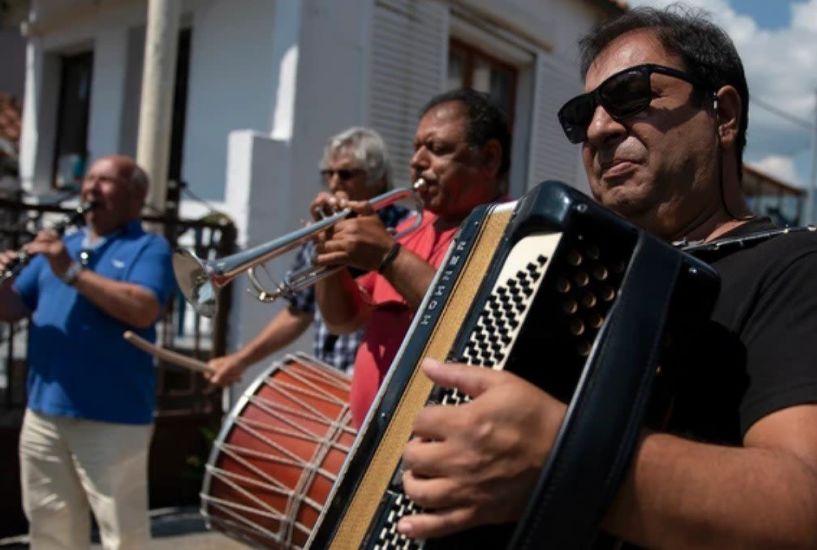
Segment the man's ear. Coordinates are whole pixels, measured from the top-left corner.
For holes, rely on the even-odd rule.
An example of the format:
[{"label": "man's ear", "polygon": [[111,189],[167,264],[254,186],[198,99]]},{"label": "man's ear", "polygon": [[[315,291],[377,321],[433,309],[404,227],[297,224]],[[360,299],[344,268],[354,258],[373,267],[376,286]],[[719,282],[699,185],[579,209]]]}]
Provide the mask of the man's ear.
[{"label": "man's ear", "polygon": [[742,113],[742,101],[736,89],[730,85],[725,85],[716,92],[714,99],[714,108],[716,120],[718,136],[722,145],[731,146],[735,144],[741,123]]},{"label": "man's ear", "polygon": [[495,178],[499,176],[500,168],[502,164],[502,149],[498,140],[494,139],[490,139],[481,149],[481,163],[484,169],[490,172],[491,176]]}]

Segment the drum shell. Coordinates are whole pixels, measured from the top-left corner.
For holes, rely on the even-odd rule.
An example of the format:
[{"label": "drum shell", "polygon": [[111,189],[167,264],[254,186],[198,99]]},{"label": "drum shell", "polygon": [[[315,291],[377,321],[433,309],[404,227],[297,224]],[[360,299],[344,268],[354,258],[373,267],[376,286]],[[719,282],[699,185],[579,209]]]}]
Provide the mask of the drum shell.
[{"label": "drum shell", "polygon": [[349,410],[349,376],[305,354],[299,354],[275,363],[251,384],[226,419],[208,460],[201,496],[202,512],[209,526],[245,543],[266,548],[284,548],[303,547],[355,438]]}]

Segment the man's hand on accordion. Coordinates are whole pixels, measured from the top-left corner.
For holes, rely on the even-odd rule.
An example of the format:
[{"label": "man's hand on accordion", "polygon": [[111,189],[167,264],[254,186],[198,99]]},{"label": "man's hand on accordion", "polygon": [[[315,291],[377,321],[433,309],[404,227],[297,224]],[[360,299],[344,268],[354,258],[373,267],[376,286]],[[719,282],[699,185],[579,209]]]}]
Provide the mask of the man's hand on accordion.
[{"label": "man's hand on accordion", "polygon": [[449,388],[454,387],[473,398],[471,402],[458,406],[428,406],[418,415],[413,426],[414,436],[404,451],[404,489],[410,498],[425,509],[424,513],[403,518],[398,525],[399,532],[413,538],[437,537],[466,529],[479,524],[508,522],[520,517],[564,416],[566,406],[536,387],[511,373],[459,364],[442,364],[426,358],[422,369],[436,385]]}]

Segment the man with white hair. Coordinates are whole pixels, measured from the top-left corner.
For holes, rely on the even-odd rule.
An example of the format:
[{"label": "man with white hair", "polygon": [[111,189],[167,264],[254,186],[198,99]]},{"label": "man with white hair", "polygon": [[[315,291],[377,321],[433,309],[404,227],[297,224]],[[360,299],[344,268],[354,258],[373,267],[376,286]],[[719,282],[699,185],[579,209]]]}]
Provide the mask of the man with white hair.
[{"label": "man with white hair", "polygon": [[[209,365],[217,371],[208,377],[213,384],[225,386],[235,382],[247,368],[269,356],[294,341],[309,328],[311,323],[314,327],[313,352],[315,357],[342,371],[347,371],[353,364],[361,336],[361,331],[339,336],[330,334],[315,304],[314,288],[306,288],[287,297],[289,304],[263,328],[259,334],[241,349],[231,354],[210,360]],[[368,128],[352,127],[329,138],[320,165],[321,178],[331,194],[342,193],[353,200],[365,201],[386,191],[391,187],[391,171],[386,146],[380,135]],[[378,213],[385,227],[395,227],[408,211],[399,206],[389,206]],[[307,243],[300,250],[290,272],[297,272],[311,263],[315,248],[313,243]]]}]

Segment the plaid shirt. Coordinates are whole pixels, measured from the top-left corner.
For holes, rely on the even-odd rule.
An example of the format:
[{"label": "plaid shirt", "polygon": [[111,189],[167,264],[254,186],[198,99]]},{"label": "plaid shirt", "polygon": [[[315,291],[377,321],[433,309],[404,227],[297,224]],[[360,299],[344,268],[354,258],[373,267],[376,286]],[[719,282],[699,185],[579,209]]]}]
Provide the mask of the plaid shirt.
[{"label": "plaid shirt", "polygon": [[[308,287],[287,297],[291,308],[296,311],[312,314],[314,318],[313,324],[314,330],[313,353],[315,357],[329,364],[342,371],[351,373],[357,350],[363,335],[363,329],[347,335],[334,335],[329,332],[315,304],[315,295],[313,287]],[[390,205],[378,211],[379,218],[387,228],[394,228],[408,215],[409,210],[399,205]],[[311,262],[314,255],[314,246],[313,242],[307,242],[299,250],[291,268],[290,274],[306,267]]]}]

